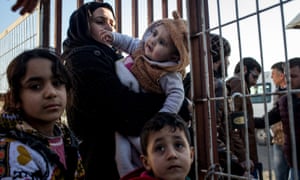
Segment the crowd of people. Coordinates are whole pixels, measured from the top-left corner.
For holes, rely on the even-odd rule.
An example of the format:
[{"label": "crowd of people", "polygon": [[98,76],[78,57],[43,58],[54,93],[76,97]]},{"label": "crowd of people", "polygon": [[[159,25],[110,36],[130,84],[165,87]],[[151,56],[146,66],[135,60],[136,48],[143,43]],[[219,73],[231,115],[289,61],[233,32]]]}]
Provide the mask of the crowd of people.
[{"label": "crowd of people", "polygon": [[[74,11],[70,17],[67,37],[63,43],[63,53],[59,56],[50,48],[36,48],[22,52],[11,61],[6,72],[9,88],[6,94],[3,109],[0,115],[0,141],[2,154],[0,164],[2,168],[0,178],[29,179],[100,179],[100,178],[129,180],[134,179],[194,179],[194,146],[190,125],[192,111],[191,74],[184,71],[189,63],[188,33],[186,21],[182,20],[176,12],[173,13],[174,19],[165,18],[154,22],[148,27],[141,39],[134,38],[115,32],[116,17],[112,6],[105,2],[87,2]],[[255,169],[259,163],[255,137],[255,127],[265,128],[265,117],[260,118],[254,117],[252,104],[250,98],[250,87],[255,86],[262,70],[261,66],[256,59],[249,57],[242,58],[235,66],[234,75],[228,78],[227,72],[231,48],[228,40],[216,34],[210,34],[209,39],[216,97],[233,97],[227,102],[220,100],[215,100],[217,127],[217,146],[220,160],[224,161],[221,165],[224,171],[229,172],[224,153],[229,151],[231,156],[231,174],[262,179]],[[298,147],[300,142],[299,120],[300,92],[292,91],[290,104],[286,91],[287,87],[286,78],[290,79],[291,90],[300,89],[300,58],[296,57],[288,60],[289,67],[282,62],[276,63],[272,66],[272,78],[278,89],[279,94],[272,110],[268,112],[269,120],[273,134],[274,152],[276,179],[293,179],[296,174],[300,175],[299,166],[295,166],[300,160],[300,151]],[[13,12],[21,8],[20,14],[31,13],[39,1],[18,1],[12,7]],[[297,160],[293,154],[291,128],[295,134]],[[224,103],[228,103],[230,119],[226,125]],[[66,110],[68,125],[61,121],[62,114]],[[241,111],[242,117],[232,116]],[[123,52],[130,54],[124,58]]]}]

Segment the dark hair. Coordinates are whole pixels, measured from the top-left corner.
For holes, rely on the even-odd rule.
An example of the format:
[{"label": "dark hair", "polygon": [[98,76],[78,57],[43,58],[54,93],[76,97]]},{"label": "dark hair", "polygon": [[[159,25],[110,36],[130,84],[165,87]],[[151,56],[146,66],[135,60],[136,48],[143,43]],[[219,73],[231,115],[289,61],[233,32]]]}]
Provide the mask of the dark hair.
[{"label": "dark hair", "polygon": [[271,69],[276,69],[282,73],[284,73],[285,69],[285,62],[278,62],[274,64],[271,66]]},{"label": "dark hair", "polygon": [[147,155],[147,147],[149,142],[148,141],[149,136],[152,132],[156,132],[167,126],[171,127],[172,132],[174,132],[179,129],[180,131],[184,131],[184,135],[185,134],[190,145],[191,145],[191,139],[190,134],[187,123],[178,115],[174,113],[163,112],[159,112],[152,118],[149,121],[148,120],[144,126],[141,134],[140,137],[142,152],[145,155]]},{"label": "dark hair", "polygon": [[300,69],[300,57],[296,57],[289,59],[289,64],[290,68],[297,67],[297,65]]},{"label": "dark hair", "polygon": [[23,52],[13,59],[8,66],[6,71],[9,88],[8,92],[5,95],[5,99],[4,110],[12,112],[17,111],[16,104],[21,101],[20,96],[20,90],[22,89],[21,80],[25,75],[27,70],[27,66],[28,62],[34,58],[43,58],[48,60],[52,62],[52,72],[54,76],[60,80],[65,84],[68,97],[68,104],[72,104],[72,83],[71,76],[62,63],[60,57],[56,54],[54,50],[46,48],[36,48],[31,50],[27,50]]},{"label": "dark hair", "polygon": [[92,13],[97,9],[101,7],[109,9],[112,13],[115,20],[116,19],[113,8],[112,7],[109,3],[105,2],[89,2],[84,5],[82,6],[86,6],[87,11],[90,11]]},{"label": "dark hair", "polygon": [[219,36],[221,35],[214,34],[210,34],[210,41],[211,49],[211,53],[213,60],[213,62],[216,62],[221,60],[221,40],[220,42],[221,38],[223,43],[224,57],[225,57],[230,55],[231,51],[231,49],[229,41],[223,37]]},{"label": "dark hair", "polygon": [[190,72],[188,72],[183,80],[184,91],[185,93],[185,97],[188,97],[190,100],[191,96],[190,98],[191,88],[191,76]]},{"label": "dark hair", "polygon": [[[249,72],[255,69],[260,73],[261,73],[261,68],[260,64],[253,58],[251,57],[246,57],[242,59],[242,61],[244,65],[245,67],[246,65],[247,71],[248,72]],[[234,73],[239,73],[240,71],[240,62],[238,62],[235,67]]]}]

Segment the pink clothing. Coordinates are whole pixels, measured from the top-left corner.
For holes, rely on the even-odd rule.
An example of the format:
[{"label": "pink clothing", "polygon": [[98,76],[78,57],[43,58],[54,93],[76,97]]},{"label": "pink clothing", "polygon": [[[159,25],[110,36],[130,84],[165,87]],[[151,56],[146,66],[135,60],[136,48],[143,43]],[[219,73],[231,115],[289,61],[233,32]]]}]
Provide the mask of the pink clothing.
[{"label": "pink clothing", "polygon": [[61,136],[56,137],[50,138],[48,140],[50,147],[50,149],[57,153],[57,154],[59,157],[60,161],[64,166],[66,168],[65,154],[63,139]]},{"label": "pink clothing", "polygon": [[124,63],[125,67],[129,70],[131,70],[131,68],[134,63],[134,62],[131,56],[130,55],[126,57],[124,61]]}]

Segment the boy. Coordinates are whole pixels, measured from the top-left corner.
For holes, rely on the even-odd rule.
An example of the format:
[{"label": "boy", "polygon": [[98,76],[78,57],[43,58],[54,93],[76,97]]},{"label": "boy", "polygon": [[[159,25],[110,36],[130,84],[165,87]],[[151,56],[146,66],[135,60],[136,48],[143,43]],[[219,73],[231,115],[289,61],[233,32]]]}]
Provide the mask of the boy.
[{"label": "boy", "polygon": [[121,180],[128,180],[132,179],[139,180],[145,179],[150,180],[156,180],[160,179],[169,180],[182,180],[189,179],[187,176],[190,170],[193,161],[194,155],[194,149],[191,145],[191,139],[187,125],[180,116],[174,113],[163,112],[159,112],[150,120],[146,123],[143,129],[140,137],[141,141],[142,151],[141,159],[143,163],[144,167],[130,173],[122,178]]}]

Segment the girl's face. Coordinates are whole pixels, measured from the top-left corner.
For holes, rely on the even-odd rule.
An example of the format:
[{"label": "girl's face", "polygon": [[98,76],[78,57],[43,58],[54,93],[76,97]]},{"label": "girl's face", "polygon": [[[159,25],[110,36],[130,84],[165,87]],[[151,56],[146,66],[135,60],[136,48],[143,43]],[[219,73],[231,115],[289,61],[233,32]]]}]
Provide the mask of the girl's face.
[{"label": "girl's face", "polygon": [[35,128],[41,131],[47,131],[44,129],[40,129],[41,127],[45,127],[46,124],[52,125],[59,120],[66,106],[67,99],[67,95],[66,91],[65,84],[55,77],[54,77],[51,69],[52,63],[50,60],[43,58],[34,58],[29,60],[27,64],[25,76],[21,80],[21,84],[20,97],[21,101],[19,105],[24,112],[25,119],[29,123]]},{"label": "girl's face", "polygon": [[148,171],[152,171],[157,179],[172,180],[184,180],[188,174],[190,170],[191,165],[193,161],[194,153],[194,149],[190,146],[186,137],[183,131],[176,129],[176,131],[172,131],[168,125],[159,131],[151,133],[148,138],[149,141],[147,149],[148,156],[142,155],[142,160],[145,167]]},{"label": "girl's face", "polygon": [[152,60],[161,62],[164,61],[177,61],[179,60],[179,56],[177,52],[176,53],[176,48],[174,44],[171,39],[170,35],[164,25],[160,25],[152,29],[151,35],[146,39],[144,46],[145,51],[145,55]]},{"label": "girl's face", "polygon": [[91,35],[96,41],[98,38],[99,30],[102,29],[104,29],[108,31],[115,31],[115,21],[114,17],[112,13],[109,9],[101,7],[100,7],[93,12],[92,17],[90,17],[90,27]]}]

